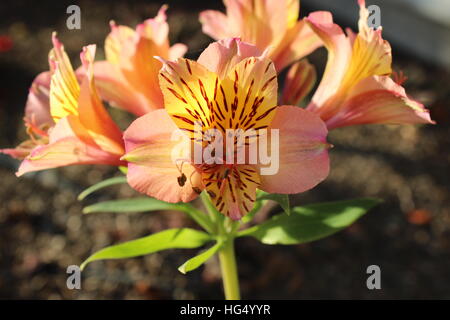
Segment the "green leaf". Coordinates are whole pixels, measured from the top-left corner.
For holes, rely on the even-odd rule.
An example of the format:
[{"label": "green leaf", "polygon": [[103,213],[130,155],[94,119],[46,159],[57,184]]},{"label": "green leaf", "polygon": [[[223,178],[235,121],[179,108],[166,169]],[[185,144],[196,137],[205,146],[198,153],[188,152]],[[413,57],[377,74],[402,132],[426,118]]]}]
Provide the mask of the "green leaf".
[{"label": "green leaf", "polygon": [[88,213],[107,212],[141,212],[163,210],[177,210],[184,211],[188,210],[188,206],[184,204],[180,203],[175,204],[166,202],[152,198],[148,197],[141,197],[137,198],[114,200],[101,202],[88,206],[83,209],[83,213],[88,214]]},{"label": "green leaf", "polygon": [[199,267],[208,260],[222,247],[223,243],[219,242],[218,241],[215,245],[208,249],[204,251],[200,254],[190,259],[183,264],[178,269],[181,273],[186,274],[186,273],[196,269]]},{"label": "green leaf", "polygon": [[118,213],[125,212],[146,212],[164,210],[176,210],[184,212],[206,230],[210,233],[213,233],[214,228],[211,221],[207,215],[187,203],[169,203],[149,197],[142,197],[138,198],[115,200],[101,202],[88,206],[83,209],[83,213],[86,214],[102,212],[114,212]]},{"label": "green leaf", "polygon": [[127,183],[127,178],[123,176],[119,176],[121,177],[115,177],[104,180],[98,183],[93,185],[85,190],[79,194],[78,199],[80,201],[84,199],[89,195],[94,192],[101,189],[112,185],[119,184]]},{"label": "green leaf", "polygon": [[80,268],[84,269],[87,264],[93,261],[109,259],[118,259],[136,257],[145,255],[168,249],[188,249],[200,247],[209,241],[213,240],[213,237],[204,232],[188,228],[182,228],[178,229],[170,229],[141,238],[105,248],[93,254],[81,264]]},{"label": "green leaf", "polygon": [[265,193],[265,192],[258,197],[257,196],[257,201],[262,200],[272,200],[276,202],[280,205],[287,215],[290,215],[291,211],[290,209],[289,198],[287,194],[273,194]]},{"label": "green leaf", "polygon": [[266,244],[298,244],[317,240],[333,234],[341,230],[350,225],[381,201],[377,199],[365,198],[350,200],[315,204],[298,207],[294,207],[290,216],[283,214],[278,214],[262,224],[240,231],[237,236],[251,236]]}]

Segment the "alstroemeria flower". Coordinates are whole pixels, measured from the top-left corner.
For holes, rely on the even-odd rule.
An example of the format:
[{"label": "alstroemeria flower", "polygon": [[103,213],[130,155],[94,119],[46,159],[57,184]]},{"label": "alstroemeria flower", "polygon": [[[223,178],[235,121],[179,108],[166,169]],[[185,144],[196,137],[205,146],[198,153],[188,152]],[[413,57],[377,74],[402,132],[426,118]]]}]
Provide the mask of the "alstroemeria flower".
[{"label": "alstroemeria flower", "polygon": [[[33,133],[38,132],[43,138],[37,141],[32,149],[21,164],[17,173],[18,176],[28,172],[75,164],[97,164],[120,165],[125,164],[119,159],[124,153],[124,149],[121,131],[107,113],[96,91],[93,74],[93,63],[95,52],[95,45],[85,47],[80,55],[84,70],[83,80],[79,83],[63,46],[53,34],[53,42],[54,48],[50,51],[49,58],[51,65],[51,79],[49,91],[46,91],[46,79],[42,87],[32,87],[28,101],[26,118]],[[44,73],[41,77],[45,78],[49,75]],[[47,103],[47,96],[49,96],[49,109]]]},{"label": "alstroemeria flower", "polygon": [[367,26],[368,11],[365,6],[365,0],[359,0],[360,10],[359,33],[355,34],[349,30],[347,37],[340,27],[333,22],[330,12],[319,12],[313,13],[306,19],[312,28],[323,41],[329,53],[327,65],[322,80],[307,109],[320,115],[330,129],[351,125],[376,123],[395,124],[432,123],[429,113],[422,104],[408,97],[403,87],[390,78],[392,58],[390,44],[381,38],[381,27],[375,31]]},{"label": "alstroemeria flower", "polygon": [[255,45],[262,51],[270,48],[269,58],[273,61],[278,72],[295,61],[309,54],[323,44],[312,31],[303,19],[298,21],[300,2],[296,0],[224,0],[226,8],[226,15],[221,12],[212,10],[203,11],[200,15],[200,20],[204,32],[216,40],[234,37],[239,37],[244,41]]},{"label": "alstroemeria flower", "polygon": [[[191,201],[203,190],[207,191],[218,210],[233,219],[239,219],[254,207],[256,188],[272,193],[299,193],[314,187],[328,175],[329,163],[326,139],[327,129],[321,119],[315,114],[294,106],[277,106],[277,76],[273,62],[259,52],[257,48],[238,39],[227,39],[212,44],[202,53],[197,62],[180,58],[173,62],[165,61],[160,73],[160,84],[164,93],[165,109],[154,111],[134,121],[125,132],[124,136],[127,154],[122,158],[128,161],[128,182],[135,189],[150,196],[169,202]],[[266,129],[269,134],[275,129],[279,130],[279,145],[271,145],[270,154],[279,153],[279,170],[273,175],[262,175],[260,169],[265,166],[259,162],[252,164],[247,160],[241,164],[234,162],[236,155],[223,151],[221,161],[196,163],[191,157],[173,161],[172,153],[179,143],[171,139],[173,132],[179,129],[190,142],[184,147],[190,150],[199,146],[205,150],[211,143],[206,136],[209,130],[214,129],[228,140],[227,129],[255,130],[257,134],[247,140],[248,144],[256,143],[262,130]],[[204,140],[199,143],[197,134]],[[196,126],[200,124],[201,130]]]},{"label": "alstroemeria flower", "polygon": [[163,108],[163,97],[158,82],[158,72],[163,64],[152,57],[157,56],[172,60],[183,56],[188,48],[182,44],[176,44],[170,47],[168,37],[169,30],[165,12],[168,6],[163,6],[156,17],[145,21],[137,26],[136,30],[111,22],[111,32],[106,39],[105,44],[106,61],[100,61],[95,63],[96,84],[99,90],[101,97],[112,105],[126,110],[139,116],[156,109]]}]

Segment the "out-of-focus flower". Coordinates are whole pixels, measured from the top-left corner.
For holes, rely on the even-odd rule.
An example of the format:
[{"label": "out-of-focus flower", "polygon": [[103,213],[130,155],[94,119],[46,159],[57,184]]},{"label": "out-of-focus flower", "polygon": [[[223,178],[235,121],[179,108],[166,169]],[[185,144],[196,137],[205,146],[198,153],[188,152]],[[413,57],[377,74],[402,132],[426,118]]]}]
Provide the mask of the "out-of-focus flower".
[{"label": "out-of-focus flower", "polygon": [[97,164],[120,165],[124,164],[120,159],[124,152],[122,133],[107,113],[96,91],[93,75],[93,63],[95,52],[95,45],[85,47],[80,55],[84,71],[84,75],[79,83],[63,46],[54,34],[52,39],[54,47],[49,53],[50,71],[43,73],[36,78],[31,88],[27,103],[25,121],[31,139],[21,144],[15,150],[7,149],[1,151],[15,157],[24,158],[17,173],[18,176],[28,172],[76,164]]},{"label": "out-of-focus flower", "polygon": [[25,108],[25,112],[24,123],[27,129],[27,133],[30,138],[15,148],[0,149],[0,152],[7,154],[18,159],[25,159],[36,146],[48,143],[48,130],[55,125],[50,113],[49,96],[50,90],[51,72],[47,71],[38,75],[34,80],[30,88]]},{"label": "out-of-focus flower", "polygon": [[391,48],[388,42],[382,39],[381,28],[374,30],[367,26],[368,11],[365,6],[365,0],[359,0],[360,10],[359,33],[355,34],[349,29],[347,37],[340,27],[333,22],[330,12],[314,12],[307,19],[310,26],[323,41],[329,53],[327,65],[322,80],[307,109],[320,115],[329,129],[358,124],[384,123],[395,124],[433,123],[427,109],[420,103],[408,97],[403,87],[390,78],[392,61]]},{"label": "out-of-focus flower", "polygon": [[163,64],[152,57],[157,56],[172,60],[183,56],[188,48],[182,44],[176,44],[170,47],[168,37],[169,27],[166,21],[166,12],[167,6],[163,6],[156,17],[145,21],[137,26],[136,30],[111,22],[111,31],[105,42],[106,61],[95,62],[95,73],[96,83],[101,97],[112,105],[126,110],[139,116],[156,109],[163,108],[163,97],[158,82],[158,72]]},{"label": "out-of-focus flower", "polygon": [[307,55],[323,44],[312,31],[303,19],[298,21],[300,2],[296,0],[224,0],[226,8],[226,15],[221,12],[212,10],[203,11],[200,15],[200,21],[203,27],[203,32],[217,40],[233,37],[239,37],[244,41],[255,45],[262,51],[270,47],[269,57],[274,63],[278,72],[295,61]]},{"label": "out-of-focus flower", "polygon": [[304,59],[298,62],[297,62],[291,66],[286,76],[283,91],[281,102],[282,104],[297,105],[305,98],[312,89],[316,81],[317,75],[314,66],[309,63],[306,59]]},{"label": "out-of-focus flower", "polygon": [[[256,188],[272,193],[299,193],[314,187],[328,175],[329,163],[326,139],[327,129],[321,119],[315,114],[294,106],[277,106],[277,75],[272,61],[254,47],[237,39],[226,39],[212,44],[202,53],[197,62],[180,58],[173,62],[165,61],[160,73],[160,83],[164,94],[165,110],[153,111],[135,120],[125,132],[124,136],[127,154],[122,158],[128,161],[128,183],[140,192],[167,202],[191,201],[203,190],[207,191],[218,210],[233,219],[239,219],[254,207]],[[229,136],[227,129],[255,130],[256,135],[245,140],[247,144],[257,143],[265,131],[269,137],[273,129],[279,130],[279,143],[270,147],[269,154],[279,153],[279,170],[273,175],[261,175],[262,163],[250,164],[248,157],[242,165],[236,161],[238,148],[232,152],[214,153],[212,162],[205,160],[198,164],[193,157],[174,162],[171,155],[180,142],[171,140],[173,132],[179,128],[189,142],[184,148],[189,150],[199,146],[204,151],[213,143],[209,131],[214,128],[224,140],[230,139],[233,146],[242,136]]]},{"label": "out-of-focus flower", "polygon": [[10,51],[13,47],[13,41],[10,36],[6,35],[0,35],[0,53]]}]

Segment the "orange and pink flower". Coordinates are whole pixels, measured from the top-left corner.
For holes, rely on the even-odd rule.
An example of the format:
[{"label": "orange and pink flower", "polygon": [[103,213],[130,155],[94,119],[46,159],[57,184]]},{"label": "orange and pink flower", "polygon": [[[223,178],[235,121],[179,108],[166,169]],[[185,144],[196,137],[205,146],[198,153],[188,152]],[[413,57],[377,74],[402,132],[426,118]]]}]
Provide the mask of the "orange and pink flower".
[{"label": "orange and pink flower", "polygon": [[[163,60],[164,64],[160,74],[160,84],[164,95],[165,109],[151,112],[135,120],[125,132],[126,155],[121,158],[129,162],[128,181],[133,188],[148,195],[167,202],[191,201],[203,190],[207,191],[213,203],[219,211],[233,219],[239,219],[253,208],[257,188],[272,193],[299,193],[314,187],[328,175],[329,163],[326,139],[327,129],[321,119],[313,113],[294,106],[277,106],[277,75],[273,62],[253,46],[237,39],[226,39],[212,44],[203,52],[197,61],[179,58],[174,62]],[[193,141],[185,147],[189,149],[198,142],[194,137],[205,132],[195,132],[198,122],[204,130],[216,129],[225,137],[227,129],[279,130],[279,171],[273,175],[259,175],[260,163],[229,164],[224,160],[222,164],[195,163],[190,159],[185,159],[180,163],[173,162],[172,153],[178,142],[171,139],[174,131],[180,129]],[[208,143],[200,145],[206,149]]]},{"label": "orange and pink flower", "polygon": [[6,149],[0,150],[14,157],[24,159],[17,172],[18,176],[28,172],[76,164],[92,164],[125,165],[120,159],[124,152],[124,148],[121,131],[109,116],[100,99],[94,83],[93,66],[95,51],[95,45],[84,47],[80,55],[84,71],[80,83],[77,78],[63,46],[54,34],[52,39],[54,47],[49,53],[50,72],[45,72],[39,75],[32,84],[27,103],[25,121],[30,138],[15,149]]},{"label": "orange and pink flower", "polygon": [[163,98],[158,82],[158,72],[163,64],[152,57],[158,56],[171,60],[183,56],[187,49],[185,45],[180,43],[170,46],[168,38],[169,27],[166,21],[166,14],[167,6],[163,6],[156,17],[145,21],[137,26],[136,30],[111,22],[111,31],[105,42],[106,61],[95,62],[95,73],[96,83],[101,97],[113,106],[121,108],[139,116],[151,111],[164,107]]},{"label": "orange and pink flower", "polygon": [[381,27],[375,30],[368,27],[367,23],[368,13],[364,0],[359,0],[360,10],[359,30],[358,35],[347,29],[347,36],[338,25],[334,23],[330,12],[315,12],[309,15],[306,20],[315,33],[322,39],[329,53],[324,75],[307,109],[316,113],[325,121],[329,129],[351,125],[380,123],[387,124],[399,124],[432,123],[428,110],[420,103],[409,97],[402,86],[394,81],[390,76],[392,72],[391,66],[392,62],[391,48],[388,42],[383,39],[381,33]]},{"label": "orange and pink flower", "polygon": [[269,49],[269,58],[273,61],[278,72],[287,66],[307,55],[322,45],[321,41],[310,28],[304,19],[298,20],[300,7],[300,0],[262,0],[258,1],[250,0],[223,0],[226,7],[226,15],[221,12],[213,10],[203,11],[200,15],[200,21],[203,27],[203,32],[207,34],[216,40],[235,37],[239,37],[244,41],[253,44],[262,51]]}]

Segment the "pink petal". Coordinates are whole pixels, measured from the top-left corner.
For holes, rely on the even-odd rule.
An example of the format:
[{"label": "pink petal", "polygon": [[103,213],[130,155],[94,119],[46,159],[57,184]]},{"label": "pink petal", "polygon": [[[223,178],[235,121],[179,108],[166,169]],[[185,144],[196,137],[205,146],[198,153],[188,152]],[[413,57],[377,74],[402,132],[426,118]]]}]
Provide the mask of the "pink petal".
[{"label": "pink petal", "polygon": [[219,40],[225,38],[229,38],[230,34],[229,26],[227,16],[221,12],[212,10],[208,10],[200,13],[199,19],[202,24],[202,28],[203,32],[211,37],[216,40]]},{"label": "pink petal", "polygon": [[186,45],[179,43],[177,43],[170,47],[169,52],[169,60],[175,60],[178,58],[183,57],[186,52],[187,52],[188,48]]},{"label": "pink petal", "polygon": [[16,175],[20,176],[28,172],[41,170],[63,166],[79,164],[90,164],[123,165],[118,156],[101,150],[89,137],[87,133],[81,135],[82,127],[77,118],[73,116],[67,116],[59,121],[51,131],[49,144],[36,147],[24,161],[22,162]]},{"label": "pink petal", "polygon": [[223,79],[234,66],[244,59],[253,56],[257,57],[261,56],[261,51],[255,46],[242,41],[238,38],[230,38],[218,41],[211,44],[204,50],[198,59],[197,62],[201,64],[213,72],[219,75],[219,77]]},{"label": "pink petal", "polygon": [[319,36],[324,43],[328,51],[328,60],[324,74],[308,108],[311,111],[323,112],[325,102],[337,92],[346,73],[348,65],[351,59],[352,49],[350,42],[346,37],[343,31],[338,25],[333,23],[331,12],[313,12],[308,16],[306,20],[315,33]]},{"label": "pink petal", "polygon": [[50,113],[49,97],[50,89],[50,84],[51,76],[50,72],[42,72],[35,78],[30,88],[26,104],[25,111],[25,116],[26,122],[32,124],[38,128],[45,127],[51,127],[54,123]]},{"label": "pink petal", "polygon": [[390,77],[384,76],[373,76],[363,80],[351,90],[347,99],[342,105],[339,112],[329,119],[326,122],[329,129],[351,125],[377,123],[390,124],[406,124],[429,123],[435,123],[431,119],[428,110],[420,103],[408,97],[403,87],[394,82]]},{"label": "pink petal", "polygon": [[[187,202],[191,201],[198,195],[193,189],[191,182],[197,186],[200,186],[200,175],[196,173],[193,167],[187,162],[183,163],[182,170],[186,178],[185,186],[180,186],[177,179],[182,175],[177,167],[176,162],[172,160],[172,152],[180,141],[172,141],[171,137],[173,133],[177,128],[173,121],[165,110],[161,109],[149,113],[135,120],[125,132],[124,137],[127,154],[122,158],[129,162],[127,178],[130,185],[135,189],[140,192],[164,201],[174,203],[182,201]],[[178,161],[180,167],[183,161]]]},{"label": "pink petal", "polygon": [[303,192],[312,188],[322,181],[328,176],[329,170],[329,164],[328,149],[330,145],[326,141],[327,129],[323,121],[315,114],[298,107],[290,106],[280,106],[277,110],[276,114],[269,129],[279,129],[279,139],[280,139],[278,152],[279,156],[279,168],[278,173],[271,175],[261,175],[261,184],[260,189],[270,193],[276,193],[291,194]]}]

